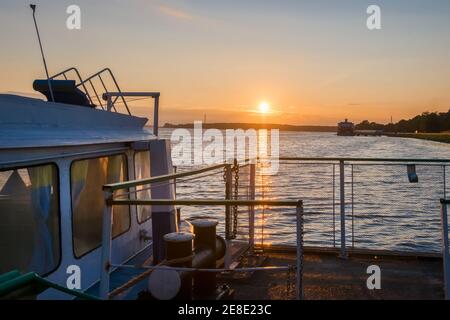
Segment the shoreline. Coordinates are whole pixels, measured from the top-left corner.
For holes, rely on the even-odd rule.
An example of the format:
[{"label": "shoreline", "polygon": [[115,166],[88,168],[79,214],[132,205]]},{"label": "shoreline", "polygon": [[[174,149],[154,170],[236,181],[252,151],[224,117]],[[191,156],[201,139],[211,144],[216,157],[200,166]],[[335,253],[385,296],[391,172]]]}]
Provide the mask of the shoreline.
[{"label": "shoreline", "polygon": [[[281,131],[287,131],[310,132],[337,132],[337,126],[307,125],[289,125],[285,124],[261,123],[202,123],[202,129],[217,129],[221,130],[230,129],[241,129],[245,130],[250,129],[278,129]],[[165,123],[161,128],[177,128],[194,129],[194,123],[175,124],[169,123]]]},{"label": "shoreline", "polygon": [[[290,125],[268,124],[235,123],[210,123],[201,125],[203,129],[208,129],[212,128],[221,130],[230,129],[244,129],[242,130],[251,129],[278,129],[281,131],[295,132],[328,133],[332,132],[336,133],[337,129],[338,128],[331,126],[299,125],[300,126]],[[450,133],[398,133],[387,132],[379,134],[381,135],[390,137],[407,138],[418,139],[450,144]],[[180,128],[191,129],[195,128],[193,124],[173,124],[167,123],[160,128],[173,129]]]},{"label": "shoreline", "polygon": [[450,133],[385,133],[385,135],[391,137],[410,138],[417,139],[426,140],[443,143],[450,144]]}]

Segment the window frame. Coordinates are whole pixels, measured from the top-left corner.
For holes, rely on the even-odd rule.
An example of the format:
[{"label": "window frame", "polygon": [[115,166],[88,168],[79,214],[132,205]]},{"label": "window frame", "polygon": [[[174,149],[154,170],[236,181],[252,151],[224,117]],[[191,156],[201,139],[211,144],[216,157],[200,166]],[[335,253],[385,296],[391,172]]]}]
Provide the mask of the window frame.
[{"label": "window frame", "polygon": [[[111,157],[120,155],[125,159],[124,166],[126,173],[127,179],[129,178],[128,165],[128,159],[127,154],[123,152],[111,154],[105,154],[87,157],[79,158],[71,160],[69,169],[70,197],[71,219],[72,236],[71,234],[72,249],[72,253],[74,258],[78,260],[81,259],[88,254],[101,247],[102,243],[85,252],[81,255],[77,256],[75,251],[74,232],[74,213],[72,199],[72,169],[73,165],[77,162],[87,160],[98,159],[106,157]],[[123,235],[129,231],[132,226],[130,205],[128,205],[128,220],[129,224],[127,229],[111,238],[111,241]]]},{"label": "window frame", "polygon": [[[58,194],[55,198],[57,202],[58,231],[58,260],[54,268],[47,272],[38,276],[46,277],[58,270],[61,265],[62,259],[62,234],[61,211],[61,193],[60,169],[58,163],[55,161],[48,161],[50,162],[38,163],[34,163],[29,165],[6,167],[0,169],[0,173],[1,172],[24,169],[49,165],[55,166],[53,167],[56,168],[56,185]],[[29,272],[33,272],[32,270]]]},{"label": "window frame", "polygon": [[[148,150],[135,150],[133,154],[133,163],[134,175],[136,179],[136,154],[140,152],[149,152],[149,156],[151,157],[151,154],[150,149],[146,149]],[[152,219],[152,214],[146,219],[141,221],[141,222],[139,221],[138,210],[138,205],[135,205],[136,216],[136,220],[139,226],[140,225],[141,225],[148,221]],[[134,193],[137,200],[137,192]],[[150,162],[150,158],[149,161],[149,166],[151,165]],[[136,188],[135,186],[135,192],[136,190]]]}]

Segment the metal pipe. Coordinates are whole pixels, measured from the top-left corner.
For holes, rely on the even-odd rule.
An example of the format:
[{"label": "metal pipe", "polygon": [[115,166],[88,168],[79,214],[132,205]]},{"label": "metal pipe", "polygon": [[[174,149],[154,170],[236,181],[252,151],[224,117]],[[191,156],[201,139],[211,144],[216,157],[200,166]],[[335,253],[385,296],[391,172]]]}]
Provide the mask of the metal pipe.
[{"label": "metal pipe", "polygon": [[180,178],[199,174],[205,172],[220,169],[218,168],[223,168],[227,164],[218,164],[220,165],[215,165],[196,170],[189,171],[187,172],[183,172],[158,176],[145,179],[128,181],[109,184],[104,185],[102,189],[113,191],[123,189],[127,189],[131,187],[149,184],[163,181],[172,180],[176,178]]},{"label": "metal pipe", "polygon": [[333,247],[336,247],[336,221],[335,214],[336,208],[336,203],[335,196],[336,198],[335,191],[335,164],[333,164],[333,178],[332,182],[333,194],[333,207],[332,211],[333,217]]},{"label": "metal pipe", "polygon": [[[160,95],[160,92],[108,92],[105,96],[107,95],[121,97],[154,97],[154,98]],[[90,78],[87,79],[83,81],[86,81]]]},{"label": "metal pipe", "polygon": [[[227,164],[220,164],[193,171],[155,177],[139,180],[123,182],[108,184],[104,186],[104,189],[111,189],[112,191],[122,189],[126,189],[132,186],[143,185],[161,181],[170,180],[170,179],[183,177],[195,175],[204,172],[224,167]],[[427,160],[423,159],[418,162],[424,162],[428,161],[431,162],[435,161],[436,162],[450,162],[450,160]],[[359,159],[345,158],[349,161],[356,161]],[[308,159],[321,159],[319,158],[305,158]],[[367,159],[364,161],[372,161],[371,159]],[[347,160],[342,159],[343,162]],[[403,158],[402,161],[406,161]],[[378,160],[383,160],[382,158]]]},{"label": "metal pipe", "polygon": [[213,273],[232,272],[243,272],[266,271],[286,271],[292,268],[289,266],[275,266],[255,267],[233,268],[234,269],[228,268],[199,268],[191,267],[193,268],[181,267],[176,267],[160,265],[158,266],[141,266],[121,264],[111,264],[111,267],[118,268],[138,269],[161,270],[171,270],[183,272],[209,272]]},{"label": "metal pipe", "polygon": [[90,78],[89,83],[91,86],[93,90],[98,102],[99,102],[101,108],[103,109],[103,105],[95,87],[91,79]]},{"label": "metal pipe", "polygon": [[[104,70],[108,71],[119,93],[122,93],[117,81],[116,80],[114,75],[111,70],[112,69],[106,68]],[[128,105],[123,95],[121,97],[124,104],[129,115],[131,115],[131,113],[129,109]],[[103,72],[101,72],[97,74],[99,74],[99,75]]]},{"label": "metal pipe", "polygon": [[64,76],[67,80],[66,73],[67,73],[71,71],[74,71],[78,77],[79,83],[75,86],[78,87],[80,83],[83,87],[84,88],[84,92],[89,100],[91,105],[93,105],[94,104],[84,83],[80,73],[79,73],[78,69],[74,67],[71,67],[54,75],[49,78],[52,79],[53,79],[61,75],[65,75]]},{"label": "metal pipe", "polygon": [[341,246],[340,258],[346,258],[347,256],[346,250],[346,246],[345,217],[345,164],[343,160],[342,159],[339,163],[340,167],[340,216]]},{"label": "metal pipe", "polygon": [[[225,169],[225,199],[231,202],[232,194],[232,168],[231,164],[226,164]],[[225,239],[227,247],[230,247],[231,243],[230,244],[231,232],[231,205],[225,205]],[[225,268],[227,268],[231,265],[232,259],[230,250],[227,250],[225,254],[224,263]]]},{"label": "metal pipe", "polygon": [[[173,180],[174,193],[174,197],[176,200],[177,194],[177,180],[175,177]],[[176,175],[177,171],[177,166],[173,166],[173,171]]]},{"label": "metal pipe", "polygon": [[108,299],[110,286],[110,275],[111,261],[112,223],[112,206],[108,203],[108,199],[112,198],[112,193],[106,191],[104,192],[105,206],[103,215],[102,238],[101,263],[100,277],[100,298],[104,299]]},{"label": "metal pipe", "polygon": [[154,97],[154,115],[153,132],[155,136],[158,136],[159,118],[159,93],[158,95]]},{"label": "metal pipe", "polygon": [[448,224],[448,218],[447,205],[448,205],[445,201],[441,200],[441,214],[442,236],[442,248],[443,262],[444,276],[445,296],[446,300],[450,300],[450,256]]},{"label": "metal pipe", "polygon": [[352,233],[352,248],[354,248],[354,166],[355,165],[351,164],[351,206],[352,206],[351,211],[351,215]]},{"label": "metal pipe", "polygon": [[[231,200],[232,198],[232,168],[231,164],[226,164],[225,169],[225,199],[227,200]],[[228,241],[231,237],[231,207],[228,205],[226,205],[225,210],[225,237]]]},{"label": "metal pipe", "polygon": [[[108,200],[109,204],[114,205],[186,205],[190,206],[196,205],[200,206],[204,205],[213,206],[230,206],[234,205],[241,206],[253,206],[264,205],[268,206],[289,207],[293,207],[297,206],[298,201],[288,200],[234,200],[212,199],[201,200],[181,199],[171,200],[173,199],[137,199],[135,200]],[[308,215],[310,214],[308,211]]]},{"label": "metal pipe", "polygon": [[[253,206],[249,206],[249,245],[250,253],[253,253],[254,249],[255,239],[255,207]],[[250,165],[250,177],[249,196],[250,200],[255,200],[256,196],[256,164],[252,163]]]},{"label": "metal pipe", "polygon": [[414,162],[419,163],[427,162],[436,163],[450,163],[450,159],[417,159],[395,158],[351,158],[343,157],[345,158],[333,157],[280,157],[278,161],[321,161],[319,162],[326,161],[337,161],[352,162],[350,161],[357,162],[406,162],[410,163]]},{"label": "metal pipe", "polygon": [[[372,161],[368,159],[366,163],[359,161],[354,161],[350,160],[344,160],[346,161],[355,164],[359,166],[376,166],[383,167],[381,166],[403,167],[406,165],[413,164],[425,166],[430,167],[440,167],[444,164],[441,163],[448,163],[446,162],[430,162],[424,161],[416,163],[412,161],[408,162],[392,162],[386,161],[388,162],[378,161]],[[308,166],[315,166],[319,165],[323,166],[337,164],[339,163],[327,162],[326,159],[323,162],[315,159],[315,162],[311,161],[286,162],[279,162],[280,165],[292,165],[299,166],[297,165]]]},{"label": "metal pipe", "polygon": [[443,184],[444,190],[443,194],[444,193],[443,197],[445,198],[447,197],[446,184],[446,167],[447,166],[443,165]]},{"label": "metal pipe", "polygon": [[296,239],[297,243],[296,250],[296,299],[299,300],[303,299],[303,283],[302,279],[303,273],[303,208],[302,201],[299,201],[296,208]]},{"label": "metal pipe", "polygon": [[109,68],[105,68],[90,76],[84,80],[80,82],[77,86],[83,85],[88,81],[92,81],[90,80],[94,78],[105,72],[109,73],[116,87],[118,92],[116,93],[105,93],[108,95],[115,96],[119,96],[121,97],[124,104],[129,115],[131,115],[131,113],[126,102],[118,84],[112,72]]},{"label": "metal pipe", "polygon": [[55,102],[51,82],[51,80],[49,76],[48,70],[44,53],[42,45],[38,27],[37,22],[35,16],[36,5],[34,4],[30,4],[30,8],[32,9],[33,13],[33,18],[36,31],[39,44],[42,57],[45,70],[48,82],[49,89],[52,102]]}]

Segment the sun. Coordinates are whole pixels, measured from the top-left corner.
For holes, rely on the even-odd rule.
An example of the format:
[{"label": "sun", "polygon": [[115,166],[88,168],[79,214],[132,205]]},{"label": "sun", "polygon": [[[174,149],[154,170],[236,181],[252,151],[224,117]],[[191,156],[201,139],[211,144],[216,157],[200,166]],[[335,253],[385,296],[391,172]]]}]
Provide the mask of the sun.
[{"label": "sun", "polygon": [[267,102],[263,101],[259,104],[258,109],[259,107],[259,112],[265,114],[269,112],[270,110],[270,106]]}]

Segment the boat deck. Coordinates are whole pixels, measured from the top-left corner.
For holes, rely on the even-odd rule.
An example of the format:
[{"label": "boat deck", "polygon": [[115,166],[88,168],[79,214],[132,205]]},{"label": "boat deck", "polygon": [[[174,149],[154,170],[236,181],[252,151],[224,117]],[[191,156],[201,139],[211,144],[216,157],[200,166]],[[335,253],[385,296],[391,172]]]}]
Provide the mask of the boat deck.
[{"label": "boat deck", "polygon": [[[308,250],[304,256],[304,271],[303,275],[304,291],[304,299],[318,300],[323,299],[444,299],[444,292],[442,259],[438,257],[426,256],[375,255],[369,252],[350,255],[348,259],[339,258],[337,252]],[[295,299],[295,271],[288,276],[288,271],[257,271],[252,274],[241,275],[236,274],[231,277],[222,277],[220,282],[229,284],[235,291],[234,299]],[[265,251],[260,257],[263,261],[262,266],[278,266],[295,265],[295,252],[291,250],[280,250]],[[366,283],[367,279],[370,275],[366,273],[367,267],[371,265],[378,265],[381,269],[381,290],[368,290]],[[292,283],[288,291],[288,282]]]}]

